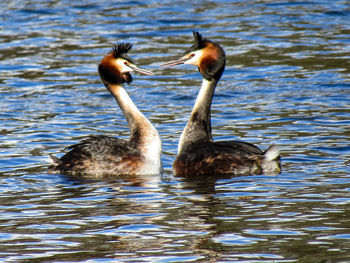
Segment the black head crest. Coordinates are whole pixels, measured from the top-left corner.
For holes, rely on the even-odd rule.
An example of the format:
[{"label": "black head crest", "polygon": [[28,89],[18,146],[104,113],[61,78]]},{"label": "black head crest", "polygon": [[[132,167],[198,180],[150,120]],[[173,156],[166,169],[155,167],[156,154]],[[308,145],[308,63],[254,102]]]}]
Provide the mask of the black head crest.
[{"label": "black head crest", "polygon": [[205,46],[208,41],[207,39],[202,36],[199,32],[195,31],[193,31],[194,40],[195,42],[189,49],[185,51],[185,54],[194,51],[199,50],[205,47]]},{"label": "black head crest", "polygon": [[203,38],[203,37],[199,32],[195,31],[193,31],[193,34],[195,42],[193,46],[191,47],[194,48],[196,50],[201,49],[205,47],[205,42],[207,42],[207,39]]},{"label": "black head crest", "polygon": [[127,56],[127,52],[132,48],[132,44],[128,43],[120,43],[116,45],[112,48],[113,53],[115,58],[123,58],[129,60],[131,59]]}]

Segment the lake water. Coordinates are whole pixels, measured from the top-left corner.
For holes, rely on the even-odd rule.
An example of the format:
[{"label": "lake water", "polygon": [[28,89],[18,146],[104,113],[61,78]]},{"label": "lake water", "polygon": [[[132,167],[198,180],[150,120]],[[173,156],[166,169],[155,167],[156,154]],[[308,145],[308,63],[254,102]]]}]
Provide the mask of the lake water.
[{"label": "lake water", "polygon": [[[294,1],[283,0],[219,1],[91,1],[3,0],[0,4],[0,262],[323,262],[350,262],[350,36],[350,3],[344,0]],[[86,181],[61,175],[47,174],[48,154],[62,156],[64,148],[91,134],[104,134],[128,139],[128,126],[117,104],[101,83],[97,71],[99,61],[113,44],[121,41],[134,43],[130,54],[137,64],[154,71],[156,76],[134,75],[134,82],[126,87],[134,101],[160,132],[163,143],[163,174],[151,177],[103,179]],[[219,42],[225,49],[228,61],[225,73],[216,90],[212,112],[213,135],[216,140],[239,139],[257,144],[263,149],[275,142],[281,150],[283,172],[275,176],[268,175],[190,180],[174,177],[171,166],[177,151],[177,143],[188,118],[201,82],[201,75],[191,66],[160,68],[160,64],[181,55],[192,43],[192,30],[197,30],[207,37]]]}]

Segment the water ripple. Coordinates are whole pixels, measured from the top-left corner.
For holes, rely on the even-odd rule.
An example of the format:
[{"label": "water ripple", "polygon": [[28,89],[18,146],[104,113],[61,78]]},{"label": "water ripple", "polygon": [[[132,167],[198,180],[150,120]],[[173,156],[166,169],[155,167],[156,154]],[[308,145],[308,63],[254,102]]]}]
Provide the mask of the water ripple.
[{"label": "water ripple", "polygon": [[[2,125],[0,133],[0,257],[6,262],[47,262],[72,261],[97,262],[313,262],[349,262],[349,166],[350,148],[348,140],[350,112],[349,107],[349,7],[347,1],[203,1],[200,5],[185,1],[85,1],[77,3],[66,1],[22,1],[9,0],[0,2],[0,118]],[[120,41],[131,42],[134,46],[130,54],[137,63],[156,72],[155,76],[135,75],[133,83],[126,88],[131,97],[159,131],[163,141],[163,173],[159,176],[143,178],[108,178],[96,181],[46,174],[48,154],[63,155],[65,147],[91,134],[102,134],[128,138],[128,126],[118,106],[100,82],[96,65],[113,44]],[[257,144],[264,150],[273,142],[281,148],[284,172],[276,176],[263,175],[235,178],[211,178],[192,180],[174,177],[171,168],[180,135],[189,115],[201,82],[198,71],[190,67],[159,68],[161,63],[183,54],[183,50],[191,46],[191,30],[197,30],[222,44],[227,56],[226,70],[216,90],[212,111],[213,136],[218,140],[240,139]]]}]

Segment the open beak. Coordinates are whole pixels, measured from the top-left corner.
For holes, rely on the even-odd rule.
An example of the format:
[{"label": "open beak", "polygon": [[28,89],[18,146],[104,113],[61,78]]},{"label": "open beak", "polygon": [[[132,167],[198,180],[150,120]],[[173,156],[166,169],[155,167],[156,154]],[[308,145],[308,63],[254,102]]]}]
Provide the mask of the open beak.
[{"label": "open beak", "polygon": [[136,72],[147,75],[154,75],[156,74],[150,71],[139,67],[133,64],[129,63],[128,66],[133,70]]},{"label": "open beak", "polygon": [[186,57],[182,57],[182,58],[175,60],[167,62],[161,65],[161,67],[168,67],[178,65],[183,64],[189,59]]}]

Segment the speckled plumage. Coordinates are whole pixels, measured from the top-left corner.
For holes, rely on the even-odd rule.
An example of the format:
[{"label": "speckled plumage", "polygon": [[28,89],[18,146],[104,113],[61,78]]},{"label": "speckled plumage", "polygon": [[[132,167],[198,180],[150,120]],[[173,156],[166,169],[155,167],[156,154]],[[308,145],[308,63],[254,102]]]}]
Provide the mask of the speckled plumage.
[{"label": "speckled plumage", "polygon": [[[208,142],[204,144],[201,143],[189,145],[178,154],[174,162],[174,171],[177,176],[195,177],[196,176],[207,176],[230,175],[234,176],[241,175],[261,174],[264,172],[265,152],[262,152],[259,148],[252,144],[239,141],[219,141],[215,142]],[[279,162],[275,162],[275,166],[270,168],[269,172],[280,172],[280,166]]]},{"label": "speckled plumage", "polygon": [[137,144],[130,143],[127,141],[112,137],[102,135],[98,136],[92,136],[78,143],[68,147],[69,152],[56,161],[56,165],[50,167],[53,171],[58,170],[62,173],[75,175],[80,174],[90,174],[95,176],[120,174],[136,174],[139,166],[143,159],[142,155],[140,155],[140,150]]}]

